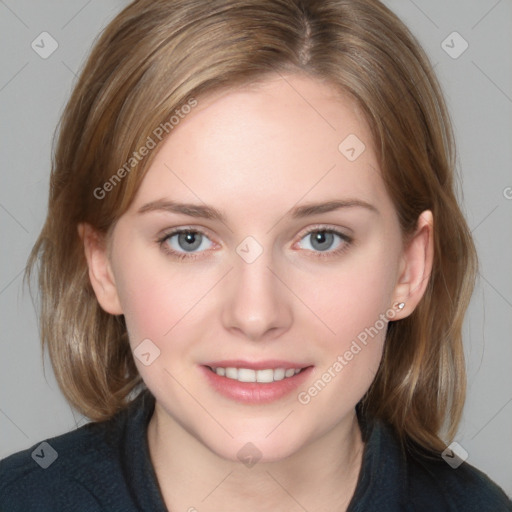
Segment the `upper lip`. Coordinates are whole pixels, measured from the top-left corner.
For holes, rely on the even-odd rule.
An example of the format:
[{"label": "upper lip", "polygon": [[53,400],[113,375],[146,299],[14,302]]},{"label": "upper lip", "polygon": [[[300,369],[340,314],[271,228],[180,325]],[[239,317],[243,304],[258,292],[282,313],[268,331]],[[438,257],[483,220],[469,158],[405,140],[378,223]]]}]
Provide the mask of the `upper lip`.
[{"label": "upper lip", "polygon": [[223,367],[224,368],[232,367],[237,368],[242,368],[258,370],[267,369],[276,369],[280,368],[289,369],[289,368],[300,369],[305,368],[312,365],[303,363],[281,360],[275,360],[249,361],[238,359],[236,360],[222,360],[209,362],[204,365],[213,368]]}]

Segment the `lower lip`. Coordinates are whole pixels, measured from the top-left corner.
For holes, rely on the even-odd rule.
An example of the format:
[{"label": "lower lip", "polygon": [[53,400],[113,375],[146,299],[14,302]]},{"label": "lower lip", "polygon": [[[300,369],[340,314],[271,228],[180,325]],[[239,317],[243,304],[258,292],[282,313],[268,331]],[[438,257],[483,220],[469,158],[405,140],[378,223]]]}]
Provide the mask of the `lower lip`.
[{"label": "lower lip", "polygon": [[226,397],[239,402],[254,404],[260,404],[269,403],[280,399],[289,394],[303,383],[308,377],[313,369],[312,366],[306,368],[294,376],[270,383],[247,382],[243,382],[218,375],[206,366],[200,366],[201,369],[212,387],[219,393]]}]

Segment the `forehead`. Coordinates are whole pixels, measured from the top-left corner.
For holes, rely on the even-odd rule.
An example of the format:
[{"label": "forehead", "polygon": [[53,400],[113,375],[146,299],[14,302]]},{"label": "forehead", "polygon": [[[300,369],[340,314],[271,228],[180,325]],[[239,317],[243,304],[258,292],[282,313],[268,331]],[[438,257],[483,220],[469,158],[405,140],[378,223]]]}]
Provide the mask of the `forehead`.
[{"label": "forehead", "polygon": [[262,214],[262,206],[269,215],[292,207],[301,202],[349,197],[372,203],[389,203],[380,174],[369,129],[360,110],[353,101],[330,86],[317,80],[296,75],[278,75],[258,84],[233,90],[226,90],[198,99],[198,105],[180,121],[160,148],[140,186],[131,208],[137,209],[146,202],[167,198],[196,203],[203,202],[240,215]]}]

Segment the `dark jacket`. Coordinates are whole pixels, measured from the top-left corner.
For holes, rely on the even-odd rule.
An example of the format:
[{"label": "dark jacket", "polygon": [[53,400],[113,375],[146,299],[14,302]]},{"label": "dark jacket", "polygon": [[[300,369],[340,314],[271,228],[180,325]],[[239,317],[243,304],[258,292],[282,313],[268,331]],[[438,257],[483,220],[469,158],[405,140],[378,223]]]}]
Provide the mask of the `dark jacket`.
[{"label": "dark jacket", "polygon": [[[28,449],[14,454],[0,461],[0,512],[166,512],[150,457],[146,436],[147,426],[154,408],[154,397],[146,390],[126,409],[108,421],[87,424],[76,430],[47,440]],[[392,428],[379,422],[365,424],[363,432],[366,443],[359,480],[348,512],[437,512],[452,511],[475,512],[499,512],[512,511],[512,503],[501,489],[484,474],[466,463],[453,470],[440,456],[437,461],[414,455],[402,448]]]}]

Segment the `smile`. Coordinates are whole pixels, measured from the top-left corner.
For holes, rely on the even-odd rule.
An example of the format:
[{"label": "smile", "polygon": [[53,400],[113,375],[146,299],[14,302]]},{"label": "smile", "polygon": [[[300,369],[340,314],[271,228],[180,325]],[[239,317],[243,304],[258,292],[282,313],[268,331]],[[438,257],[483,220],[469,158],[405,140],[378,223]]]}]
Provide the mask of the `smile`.
[{"label": "smile", "polygon": [[296,362],[272,360],[262,361],[256,363],[241,360],[211,362],[199,366],[210,388],[219,394],[228,399],[247,404],[261,404],[274,402],[289,396],[310,377],[314,369],[313,365],[304,365]]}]

